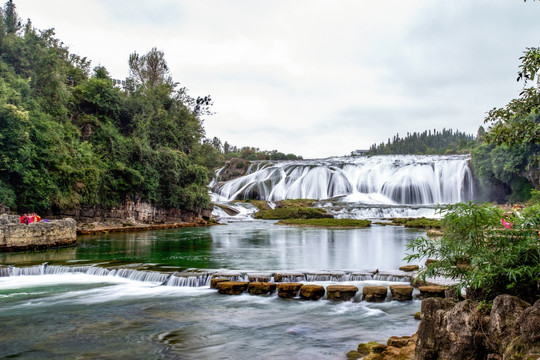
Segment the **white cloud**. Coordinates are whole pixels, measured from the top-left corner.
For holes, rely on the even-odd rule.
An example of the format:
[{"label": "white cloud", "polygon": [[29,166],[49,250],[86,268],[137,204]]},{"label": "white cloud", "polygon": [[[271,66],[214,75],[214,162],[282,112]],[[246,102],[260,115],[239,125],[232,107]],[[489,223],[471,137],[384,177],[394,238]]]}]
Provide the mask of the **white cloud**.
[{"label": "white cloud", "polygon": [[395,134],[445,127],[474,133],[482,123],[485,112],[496,106],[502,106],[519,92],[515,79],[519,57],[526,46],[539,46],[536,35],[540,29],[537,19],[540,6],[537,2],[477,1],[458,0],[449,2],[387,0],[383,2],[362,0],[305,0],[287,1],[239,0],[183,1],[167,0],[152,1],[102,0],[15,0],[22,18],[30,17],[37,28],[56,28],[58,37],[71,47],[72,52],[89,57],[95,65],[104,65],[115,78],[127,76],[127,56],[134,51],[144,53],[154,46],[164,51],[175,80],[187,87],[194,96],[210,94],[214,100],[215,115],[204,120],[207,134],[239,146],[254,146],[313,157],[348,154],[352,150],[383,141]]}]

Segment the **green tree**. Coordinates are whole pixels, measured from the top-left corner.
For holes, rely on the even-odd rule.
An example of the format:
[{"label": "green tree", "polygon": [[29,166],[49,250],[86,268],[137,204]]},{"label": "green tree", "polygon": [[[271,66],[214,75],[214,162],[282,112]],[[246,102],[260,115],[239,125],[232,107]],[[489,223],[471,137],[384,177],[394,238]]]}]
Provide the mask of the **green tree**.
[{"label": "green tree", "polygon": [[428,264],[420,270],[419,277],[428,277],[443,276],[457,281],[457,290],[466,289],[468,297],[483,300],[491,300],[499,294],[508,294],[515,295],[533,303],[539,297],[537,282],[540,277],[540,207],[536,205],[521,210],[504,213],[497,206],[471,203],[459,203],[441,208],[446,214],[442,221],[444,235],[436,239],[419,237],[407,247],[410,252],[405,259],[412,262],[426,258],[438,260]]}]

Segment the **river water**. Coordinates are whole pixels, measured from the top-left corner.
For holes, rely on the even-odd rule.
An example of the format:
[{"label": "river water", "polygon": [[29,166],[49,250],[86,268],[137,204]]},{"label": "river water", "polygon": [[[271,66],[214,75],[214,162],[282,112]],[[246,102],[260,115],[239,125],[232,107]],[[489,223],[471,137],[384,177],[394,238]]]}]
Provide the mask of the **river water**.
[{"label": "river water", "polygon": [[[404,263],[405,245],[425,232],[398,227],[374,225],[370,228],[344,230],[277,226],[273,221],[243,221],[215,227],[165,230],[151,232],[80,237],[77,247],[28,253],[8,253],[0,254],[0,289],[0,356],[26,359],[341,359],[361,342],[386,340],[391,335],[412,335],[419,325],[412,315],[421,308],[418,300],[401,303],[390,300],[376,305],[356,300],[348,302],[285,300],[276,296],[220,295],[204,282],[190,286],[166,286],[179,284],[164,280],[173,272],[197,271],[203,273],[234,271],[241,273],[292,271],[308,273],[352,273],[365,270],[395,271]],[[345,275],[339,279],[317,279],[303,283],[328,284],[380,285],[401,284],[395,281],[373,280],[360,281]]]}]

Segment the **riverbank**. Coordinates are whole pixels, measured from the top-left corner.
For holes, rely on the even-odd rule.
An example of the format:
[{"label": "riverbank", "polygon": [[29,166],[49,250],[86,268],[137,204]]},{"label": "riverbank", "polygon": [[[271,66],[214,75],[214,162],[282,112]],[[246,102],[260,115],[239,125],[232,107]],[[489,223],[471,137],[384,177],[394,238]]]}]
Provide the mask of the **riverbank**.
[{"label": "riverbank", "polygon": [[86,235],[92,235],[112,233],[119,233],[136,232],[169,229],[183,228],[215,225],[216,223],[212,221],[206,221],[202,219],[197,221],[185,222],[163,223],[162,224],[126,223],[121,224],[117,223],[112,224],[108,223],[87,223],[77,226],[77,236]]}]

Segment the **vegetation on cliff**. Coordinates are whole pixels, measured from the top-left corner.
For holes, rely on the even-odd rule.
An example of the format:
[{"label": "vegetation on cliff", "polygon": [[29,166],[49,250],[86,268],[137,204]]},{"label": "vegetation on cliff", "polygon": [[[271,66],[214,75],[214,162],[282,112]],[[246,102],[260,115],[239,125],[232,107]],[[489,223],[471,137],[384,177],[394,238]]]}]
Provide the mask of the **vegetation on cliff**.
[{"label": "vegetation on cliff", "polygon": [[444,231],[441,237],[433,239],[421,237],[413,241],[407,248],[411,252],[406,258],[409,262],[426,258],[439,260],[430,263],[420,270],[419,275],[425,277],[443,276],[458,281],[458,288],[467,290],[468,297],[483,300],[491,300],[501,294],[514,295],[533,303],[539,297],[538,282],[540,275],[540,206],[536,205],[505,212],[499,207],[488,204],[459,203],[442,207],[441,211],[447,212],[442,221]]},{"label": "vegetation on cliff", "polygon": [[22,25],[11,0],[4,5],[0,19],[0,202],[18,211],[42,211],[72,208],[83,205],[117,206],[129,199],[140,199],[159,207],[197,210],[210,204],[206,188],[209,170],[216,160],[208,155],[210,146],[202,142],[204,134],[201,117],[206,114],[211,103],[210,96],[193,98],[171,78],[163,53],[155,48],[144,54],[133,53],[129,57],[130,76],[119,87],[103,66],[91,68],[90,60],[72,53],[60,40],[56,39],[53,30],[36,30],[29,21]]}]

